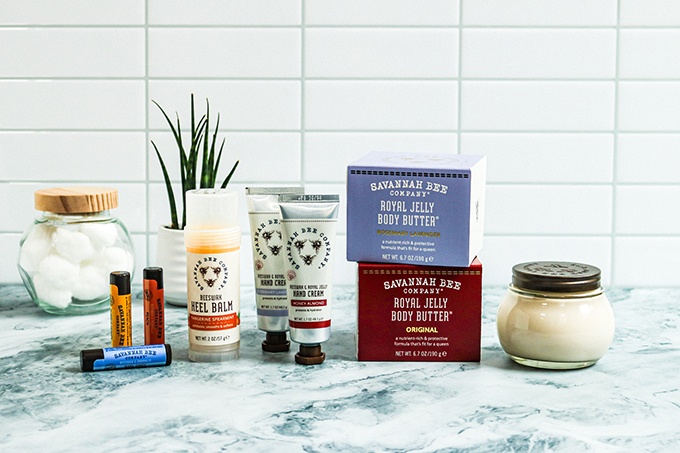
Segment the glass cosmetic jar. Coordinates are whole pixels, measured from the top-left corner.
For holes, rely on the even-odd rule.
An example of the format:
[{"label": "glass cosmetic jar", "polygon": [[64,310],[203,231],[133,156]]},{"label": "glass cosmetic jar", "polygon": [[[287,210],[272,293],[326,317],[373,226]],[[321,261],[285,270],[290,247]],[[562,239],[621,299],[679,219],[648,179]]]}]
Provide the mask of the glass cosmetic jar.
[{"label": "glass cosmetic jar", "polygon": [[575,369],[591,366],[605,354],[612,342],[614,331],[614,315],[610,304],[601,285],[601,271],[596,267],[584,264],[567,262],[529,262],[515,265],[512,270],[512,282],[499,307],[497,318],[497,327],[500,343],[507,354],[516,362],[531,367],[550,369]]},{"label": "glass cosmetic jar", "polygon": [[108,310],[110,299],[109,274],[113,271],[127,271],[132,274],[134,266],[133,250],[129,234],[123,223],[111,215],[109,210],[118,206],[118,192],[114,189],[91,187],[70,187],[40,190],[35,193],[35,208],[42,213],[28,229],[21,239],[18,266],[19,273],[33,301],[45,311],[53,314],[76,315],[86,314]]}]

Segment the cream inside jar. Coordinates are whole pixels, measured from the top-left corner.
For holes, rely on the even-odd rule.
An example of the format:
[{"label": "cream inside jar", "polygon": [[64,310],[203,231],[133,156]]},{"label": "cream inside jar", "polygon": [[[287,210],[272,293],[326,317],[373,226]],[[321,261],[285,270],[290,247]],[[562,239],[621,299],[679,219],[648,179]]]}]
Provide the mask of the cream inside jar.
[{"label": "cream inside jar", "polygon": [[612,342],[614,331],[614,316],[609,302],[600,284],[600,270],[596,267],[580,263],[560,262],[532,262],[519,264],[513,267],[512,283],[499,307],[497,318],[497,326],[500,343],[507,354],[518,363],[532,367],[552,369],[573,369],[591,366],[605,354]]}]

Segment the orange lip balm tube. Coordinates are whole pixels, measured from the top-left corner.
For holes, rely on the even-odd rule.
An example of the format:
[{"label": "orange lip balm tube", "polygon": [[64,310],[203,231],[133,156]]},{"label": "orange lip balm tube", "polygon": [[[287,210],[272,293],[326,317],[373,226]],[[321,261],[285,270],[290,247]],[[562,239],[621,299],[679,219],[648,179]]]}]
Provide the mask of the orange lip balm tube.
[{"label": "orange lip balm tube", "polygon": [[130,273],[125,271],[115,271],[110,274],[110,294],[111,322],[111,329],[112,347],[132,346],[131,302]]},{"label": "orange lip balm tube", "polygon": [[164,305],[163,269],[159,267],[148,267],[143,270],[143,288],[144,310],[144,344],[148,345],[155,344],[165,344]]}]

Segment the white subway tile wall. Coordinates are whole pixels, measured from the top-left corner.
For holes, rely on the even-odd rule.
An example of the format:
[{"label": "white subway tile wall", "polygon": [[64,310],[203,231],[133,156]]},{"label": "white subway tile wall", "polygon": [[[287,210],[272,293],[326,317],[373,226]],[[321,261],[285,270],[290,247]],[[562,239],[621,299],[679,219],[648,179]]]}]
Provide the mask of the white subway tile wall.
[{"label": "white subway tile wall", "polygon": [[[347,164],[372,150],[481,154],[488,156],[486,235],[482,254],[485,285],[507,285],[512,264],[528,260],[577,260],[600,266],[607,286],[680,286],[680,2],[673,0],[252,0],[40,0],[32,2],[5,0],[0,7],[0,256],[0,283],[18,283],[16,260],[21,234],[34,218],[33,192],[40,188],[84,184],[110,185],[120,190],[120,207],[114,211],[127,225],[133,237],[138,267],[155,264],[156,232],[170,217],[162,174],[150,140],[158,146],[178,187],[178,158],[164,118],[152,100],[159,102],[173,118],[176,111],[189,127],[190,93],[202,112],[208,97],[213,118],[220,113],[220,136],[226,139],[220,177],[224,177],[236,159],[241,161],[231,187],[240,192],[252,185],[304,185],[308,192],[340,193],[343,201],[335,282],[354,284],[356,265],[345,261],[345,173]],[[239,222],[243,231],[242,284],[252,285],[248,225],[242,194]]]}]

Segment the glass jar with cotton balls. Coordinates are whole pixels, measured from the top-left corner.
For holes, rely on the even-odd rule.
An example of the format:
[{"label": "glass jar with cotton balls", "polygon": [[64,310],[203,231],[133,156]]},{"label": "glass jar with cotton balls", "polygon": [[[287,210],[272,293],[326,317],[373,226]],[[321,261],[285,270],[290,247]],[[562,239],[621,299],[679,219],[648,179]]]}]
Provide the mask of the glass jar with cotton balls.
[{"label": "glass jar with cotton balls", "polygon": [[129,234],[124,224],[109,212],[118,206],[118,193],[116,189],[97,187],[69,187],[39,190],[35,192],[35,208],[42,212],[21,238],[18,269],[25,286],[34,302],[45,311],[52,314],[79,315],[109,310],[109,274],[113,271],[123,271],[134,272],[134,254]]}]

